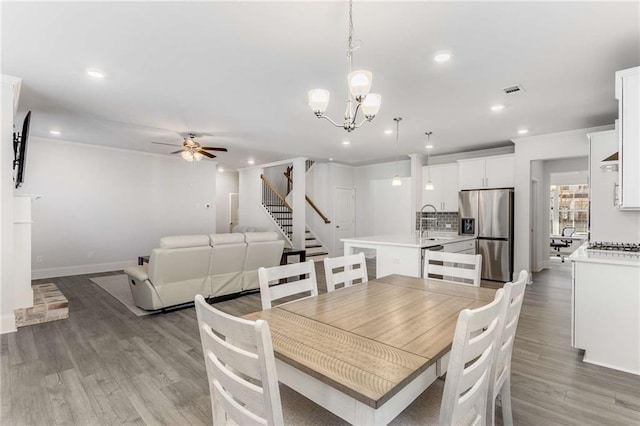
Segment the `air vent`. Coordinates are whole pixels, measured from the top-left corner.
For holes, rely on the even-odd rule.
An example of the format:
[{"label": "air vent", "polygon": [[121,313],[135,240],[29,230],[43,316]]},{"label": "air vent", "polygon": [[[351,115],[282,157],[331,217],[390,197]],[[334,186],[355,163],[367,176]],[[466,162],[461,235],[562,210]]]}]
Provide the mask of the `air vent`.
[{"label": "air vent", "polygon": [[516,94],[520,93],[524,93],[525,91],[522,85],[516,84],[517,85],[513,85],[503,88],[502,90],[508,95]]}]

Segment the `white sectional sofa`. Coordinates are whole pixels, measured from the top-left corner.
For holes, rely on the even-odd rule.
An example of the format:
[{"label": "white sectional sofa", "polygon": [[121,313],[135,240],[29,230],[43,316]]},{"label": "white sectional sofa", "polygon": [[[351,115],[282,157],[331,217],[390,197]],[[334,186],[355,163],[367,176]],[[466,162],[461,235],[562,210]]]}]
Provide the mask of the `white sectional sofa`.
[{"label": "white sectional sofa", "polygon": [[193,301],[196,294],[201,294],[205,297],[213,297],[232,294],[259,288],[257,269],[262,266],[271,267],[279,264],[285,242],[279,239],[276,232],[249,232],[241,233],[171,236],[160,239],[160,247],[152,250],[148,265],[127,267],[124,271],[127,275],[135,304],[144,310],[156,310]]}]

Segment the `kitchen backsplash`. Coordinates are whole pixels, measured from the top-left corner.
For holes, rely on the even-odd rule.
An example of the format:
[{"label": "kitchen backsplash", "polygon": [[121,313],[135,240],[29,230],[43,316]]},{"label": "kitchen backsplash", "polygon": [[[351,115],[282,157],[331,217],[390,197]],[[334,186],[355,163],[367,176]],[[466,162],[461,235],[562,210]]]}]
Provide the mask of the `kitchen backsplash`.
[{"label": "kitchen backsplash", "polygon": [[[437,224],[430,220],[424,220],[423,225],[423,230],[427,229],[439,232],[458,232],[458,228],[459,222],[458,217],[458,212],[440,212],[436,213],[432,212],[422,212],[422,218],[431,218],[436,217],[437,221]],[[420,213],[416,212],[416,230],[419,230],[419,223]]]}]

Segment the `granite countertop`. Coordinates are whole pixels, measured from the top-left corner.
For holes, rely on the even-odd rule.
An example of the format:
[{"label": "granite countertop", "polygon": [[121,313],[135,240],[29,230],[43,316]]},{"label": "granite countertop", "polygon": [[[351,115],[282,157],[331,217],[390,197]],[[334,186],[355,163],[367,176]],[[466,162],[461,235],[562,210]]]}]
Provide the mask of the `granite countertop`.
[{"label": "granite countertop", "polygon": [[588,243],[586,243],[581,246],[569,256],[569,259],[574,262],[582,262],[599,263],[619,265],[623,265],[640,267],[640,253],[613,251],[587,250]]},{"label": "granite countertop", "polygon": [[476,240],[476,236],[460,235],[456,233],[436,232],[430,232],[428,238],[419,239],[417,233],[411,234],[381,235],[349,238],[341,239],[342,242],[351,243],[362,243],[370,245],[378,245],[397,246],[417,248],[426,248],[440,245],[444,245],[463,241]]}]

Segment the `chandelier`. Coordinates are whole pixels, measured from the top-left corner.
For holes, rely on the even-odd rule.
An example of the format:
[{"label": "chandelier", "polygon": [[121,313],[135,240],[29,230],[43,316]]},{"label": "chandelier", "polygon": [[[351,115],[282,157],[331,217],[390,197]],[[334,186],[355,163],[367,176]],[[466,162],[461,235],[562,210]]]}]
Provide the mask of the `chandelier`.
[{"label": "chandelier", "polygon": [[[323,89],[313,89],[308,92],[308,100],[310,108],[318,118],[323,118],[327,120],[337,127],[343,127],[348,133],[360,127],[366,121],[372,121],[375,116],[379,111],[381,103],[381,95],[370,92],[372,81],[372,73],[365,70],[360,70],[352,71],[353,59],[353,52],[359,47],[359,43],[354,43],[353,34],[352,0],[349,0],[349,21],[348,34],[347,55],[349,66],[348,82],[349,92],[343,123],[339,124],[324,114],[328,106],[330,98],[330,91]],[[362,107],[364,117],[360,123],[357,123],[357,114]]]}]

